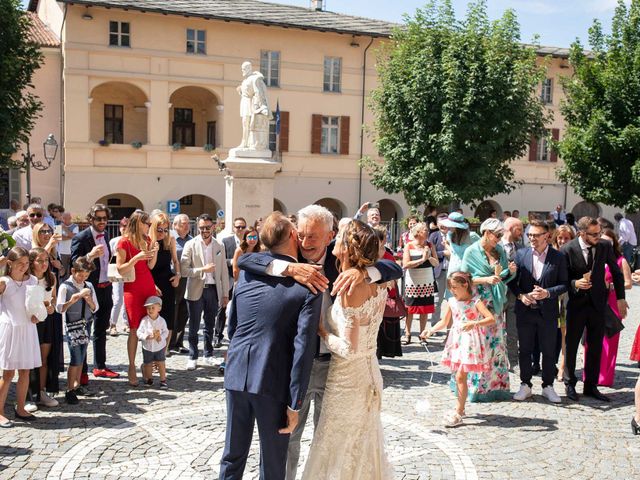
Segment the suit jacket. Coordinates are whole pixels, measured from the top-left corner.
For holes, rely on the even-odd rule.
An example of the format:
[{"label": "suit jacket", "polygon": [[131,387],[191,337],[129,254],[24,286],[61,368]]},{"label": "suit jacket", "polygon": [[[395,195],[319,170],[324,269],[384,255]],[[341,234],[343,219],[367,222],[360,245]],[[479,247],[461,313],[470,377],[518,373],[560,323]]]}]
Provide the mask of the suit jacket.
[{"label": "suit jacket", "polygon": [[[322,295],[314,295],[305,287],[297,283],[291,278],[254,275],[242,270],[233,296],[228,319],[228,334],[230,342],[227,356],[224,385],[226,389],[266,396],[285,403],[294,410],[300,410],[307,390],[315,350],[318,324],[321,312]],[[278,255],[272,257],[291,261],[289,257]]]},{"label": "suit jacket", "polygon": [[[537,302],[544,318],[550,321],[557,321],[559,314],[558,296],[567,291],[568,287],[568,273],[565,256],[550,246],[549,247],[540,279],[536,280],[533,274],[533,249],[529,247],[518,250],[514,261],[518,268],[515,278],[507,285],[516,297],[521,294],[529,294],[534,288],[535,284],[549,291],[550,297]],[[515,308],[516,315],[522,315],[532,311],[521,301],[516,299]]]},{"label": "suit jacket", "polygon": [[[228,269],[228,275],[229,279],[233,279],[233,267],[232,269],[233,261],[233,257],[235,253],[236,248],[236,238],[234,234],[233,236],[229,236],[222,239],[222,242],[225,249],[226,262]],[[232,286],[234,282],[230,281],[230,289]]]},{"label": "suit jacket", "polygon": [[[256,275],[266,275],[266,270],[276,257],[269,253],[254,253],[242,255],[238,262],[238,266],[241,270],[245,270]],[[375,263],[374,267],[380,272],[381,278],[378,283],[382,283],[398,279],[402,277],[402,268],[393,261],[382,259]],[[333,290],[333,284],[336,280],[339,274],[336,259],[332,252],[334,248],[335,241],[332,241],[328,247],[323,268],[326,276],[329,281],[329,291]]]},{"label": "suit jacket", "polygon": [[[71,264],[78,258],[87,255],[96,246],[91,229],[90,227],[83,230],[74,236],[71,242]],[[98,257],[92,261],[96,269],[89,274],[88,281],[90,282],[95,286],[99,283],[101,268],[100,259]],[[109,246],[109,238],[108,233],[105,229],[104,238],[110,258],[111,258],[112,253]]]},{"label": "suit jacket", "polygon": [[[201,298],[205,283],[206,273],[202,270],[206,264],[204,251],[200,234],[185,244],[180,261],[181,267],[181,273],[183,277],[187,277],[187,283],[185,293],[185,299],[193,301],[198,300]],[[228,297],[229,291],[229,279],[225,251],[221,244],[214,238],[212,238],[213,254],[213,262],[215,265],[214,275],[219,304],[222,308],[222,301],[223,297]]]},{"label": "suit jacket", "polygon": [[618,266],[612,245],[608,242],[599,240],[595,247],[593,268],[591,277],[592,287],[588,290],[577,290],[574,283],[589,271],[579,242],[579,236],[562,247],[561,252],[566,256],[570,283],[568,308],[572,309],[586,307],[589,303],[599,311],[603,311],[607,303],[608,293],[605,282],[605,264],[609,265],[617,298],[624,299],[625,295],[623,274]]}]

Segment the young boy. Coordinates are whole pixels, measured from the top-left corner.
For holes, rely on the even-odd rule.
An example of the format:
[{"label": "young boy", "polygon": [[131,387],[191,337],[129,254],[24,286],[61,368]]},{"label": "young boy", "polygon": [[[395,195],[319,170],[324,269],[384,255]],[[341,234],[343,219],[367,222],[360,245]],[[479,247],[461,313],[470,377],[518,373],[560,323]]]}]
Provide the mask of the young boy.
[{"label": "young boy", "polygon": [[94,288],[87,280],[90,274],[96,267],[84,257],[80,257],[73,262],[71,270],[71,277],[61,284],[58,294],[56,307],[57,311],[63,315],[63,321],[66,327],[67,339],[70,355],[70,359],[65,397],[68,404],[74,405],[79,402],[78,398],[82,366],[87,354],[87,348],[89,341],[89,334],[87,326],[98,309],[98,304]]},{"label": "young boy", "polygon": [[162,307],[162,299],[156,296],[151,296],[146,300],[145,305],[147,312],[147,316],[143,317],[137,331],[138,338],[142,341],[143,363],[142,373],[145,385],[149,386],[153,385],[152,374],[152,369],[154,362],[158,367],[160,378],[160,388],[167,388],[165,361],[165,352],[167,343],[167,339],[169,332],[165,321],[159,314]]}]

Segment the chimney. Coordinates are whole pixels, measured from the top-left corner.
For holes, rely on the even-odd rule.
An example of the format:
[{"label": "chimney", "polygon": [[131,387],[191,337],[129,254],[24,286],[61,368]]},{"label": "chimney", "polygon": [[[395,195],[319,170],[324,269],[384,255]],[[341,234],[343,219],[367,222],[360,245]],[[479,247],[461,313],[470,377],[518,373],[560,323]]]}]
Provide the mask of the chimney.
[{"label": "chimney", "polygon": [[323,0],[311,0],[310,2],[311,6],[310,4],[311,9],[315,10],[316,11],[322,11],[323,9]]}]

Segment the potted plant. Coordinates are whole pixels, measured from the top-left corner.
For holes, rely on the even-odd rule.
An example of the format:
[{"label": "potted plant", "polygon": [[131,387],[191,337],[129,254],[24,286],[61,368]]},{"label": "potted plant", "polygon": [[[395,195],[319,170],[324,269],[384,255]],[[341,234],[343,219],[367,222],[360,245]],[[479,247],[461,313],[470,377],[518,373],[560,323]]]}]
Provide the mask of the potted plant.
[{"label": "potted plant", "polygon": [[179,142],[176,142],[172,144],[172,149],[175,151],[179,150],[184,149],[184,145],[183,144]]},{"label": "potted plant", "polygon": [[134,149],[138,149],[142,147],[142,142],[138,141],[133,141],[131,144],[131,145]]},{"label": "potted plant", "polygon": [[215,149],[214,145],[208,143],[204,145],[203,148],[204,151],[209,152],[213,151]]},{"label": "potted plant", "polygon": [[105,147],[110,145],[110,142],[108,140],[104,139],[103,139],[98,142],[100,146],[101,146]]}]

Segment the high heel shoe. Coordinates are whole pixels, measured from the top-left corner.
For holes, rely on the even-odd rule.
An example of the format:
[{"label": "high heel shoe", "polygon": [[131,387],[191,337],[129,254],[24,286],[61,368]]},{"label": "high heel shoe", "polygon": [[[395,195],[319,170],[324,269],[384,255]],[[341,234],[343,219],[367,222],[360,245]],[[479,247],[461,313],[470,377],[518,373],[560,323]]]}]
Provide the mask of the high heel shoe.
[{"label": "high heel shoe", "polygon": [[640,425],[636,422],[635,417],[632,417],[631,425],[632,433],[635,435],[640,435]]}]

